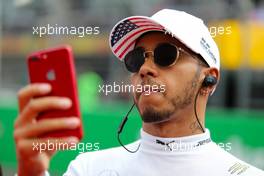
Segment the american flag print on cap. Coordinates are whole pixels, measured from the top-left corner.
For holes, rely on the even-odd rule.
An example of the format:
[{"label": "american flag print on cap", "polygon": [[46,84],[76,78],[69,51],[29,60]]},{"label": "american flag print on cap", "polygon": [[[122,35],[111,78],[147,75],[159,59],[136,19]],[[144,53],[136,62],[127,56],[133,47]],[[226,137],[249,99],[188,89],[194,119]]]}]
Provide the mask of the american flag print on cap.
[{"label": "american flag print on cap", "polygon": [[160,25],[152,20],[148,18],[139,16],[133,16],[125,19],[121,21],[112,29],[109,40],[110,40],[110,46],[112,50],[116,57],[117,57],[121,60],[123,60],[126,54],[134,48],[136,39],[142,35],[142,34],[147,32],[150,31],[164,31],[164,27]]}]

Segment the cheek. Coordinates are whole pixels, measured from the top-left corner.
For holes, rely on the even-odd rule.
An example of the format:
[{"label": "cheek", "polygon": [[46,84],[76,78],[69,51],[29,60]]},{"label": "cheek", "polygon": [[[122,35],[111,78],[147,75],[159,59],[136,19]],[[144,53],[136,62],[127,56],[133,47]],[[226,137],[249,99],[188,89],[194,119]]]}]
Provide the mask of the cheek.
[{"label": "cheek", "polygon": [[164,81],[166,87],[165,88],[166,91],[165,92],[166,97],[172,97],[176,94],[182,90],[184,83],[183,84],[184,80],[184,75],[179,75],[175,74],[175,71],[173,75],[171,75],[167,76]]},{"label": "cheek", "polygon": [[187,85],[190,84],[191,76],[193,73],[186,71],[178,71],[181,69],[177,69],[177,72],[176,70],[172,70],[172,71],[169,75],[168,73],[164,81],[166,82],[166,91],[165,95],[168,97],[174,97],[178,95],[178,96],[182,96],[181,95],[186,87],[190,87]]},{"label": "cheek", "polygon": [[181,82],[180,84],[177,78],[171,78],[167,81],[165,89],[166,90],[165,92],[165,96],[168,98],[174,97],[177,93],[179,93],[182,88],[181,85],[182,87]]}]

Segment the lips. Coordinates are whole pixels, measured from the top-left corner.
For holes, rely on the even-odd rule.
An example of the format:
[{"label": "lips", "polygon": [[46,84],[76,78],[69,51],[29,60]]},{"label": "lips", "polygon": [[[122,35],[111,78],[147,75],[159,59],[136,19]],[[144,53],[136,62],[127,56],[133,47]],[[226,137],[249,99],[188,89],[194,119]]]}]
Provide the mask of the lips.
[{"label": "lips", "polygon": [[140,94],[147,95],[151,95],[149,94],[160,92],[160,88],[159,90],[158,85],[155,85],[155,88],[153,88],[153,85],[144,85],[143,87],[143,91],[139,94],[142,95]]},{"label": "lips", "polygon": [[139,85],[136,86],[140,86],[141,89],[137,89],[137,91],[135,93],[137,101],[139,99],[141,95],[147,96],[153,94],[164,94],[165,91],[164,86],[162,83],[157,83],[159,82],[152,80],[154,79],[147,79],[143,80]]}]

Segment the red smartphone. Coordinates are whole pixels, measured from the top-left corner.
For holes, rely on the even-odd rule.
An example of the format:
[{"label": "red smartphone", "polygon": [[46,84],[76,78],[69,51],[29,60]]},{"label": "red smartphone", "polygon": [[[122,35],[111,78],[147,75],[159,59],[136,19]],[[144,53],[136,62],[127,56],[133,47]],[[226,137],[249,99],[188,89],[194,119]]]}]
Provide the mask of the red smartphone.
[{"label": "red smartphone", "polygon": [[[47,49],[32,53],[28,58],[28,68],[30,83],[49,83],[52,87],[51,93],[44,96],[54,96],[67,97],[71,99],[72,103],[72,108],[65,110],[51,110],[41,113],[37,118],[37,120],[43,120],[41,119],[51,118],[70,117],[75,116],[81,119],[80,107],[78,97],[76,77],[74,62],[71,46],[63,46],[57,48]],[[82,124],[79,128],[72,130],[60,130],[52,132],[47,133],[39,137],[60,137],[75,136],[81,140],[83,135]]]}]

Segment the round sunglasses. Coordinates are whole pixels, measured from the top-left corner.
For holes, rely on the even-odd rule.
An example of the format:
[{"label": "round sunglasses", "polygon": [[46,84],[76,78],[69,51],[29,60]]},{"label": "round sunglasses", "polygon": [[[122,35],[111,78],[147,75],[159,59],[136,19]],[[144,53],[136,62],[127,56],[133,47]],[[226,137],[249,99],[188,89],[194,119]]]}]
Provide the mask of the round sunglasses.
[{"label": "round sunglasses", "polygon": [[132,73],[134,73],[138,72],[145,61],[145,58],[147,58],[151,55],[153,56],[154,62],[157,65],[163,67],[168,67],[174,65],[178,59],[180,51],[190,54],[181,48],[173,44],[169,43],[161,43],[157,45],[157,47],[153,50],[155,51],[147,51],[142,47],[138,47],[134,49],[127,54],[124,59],[125,65],[128,71]]}]

